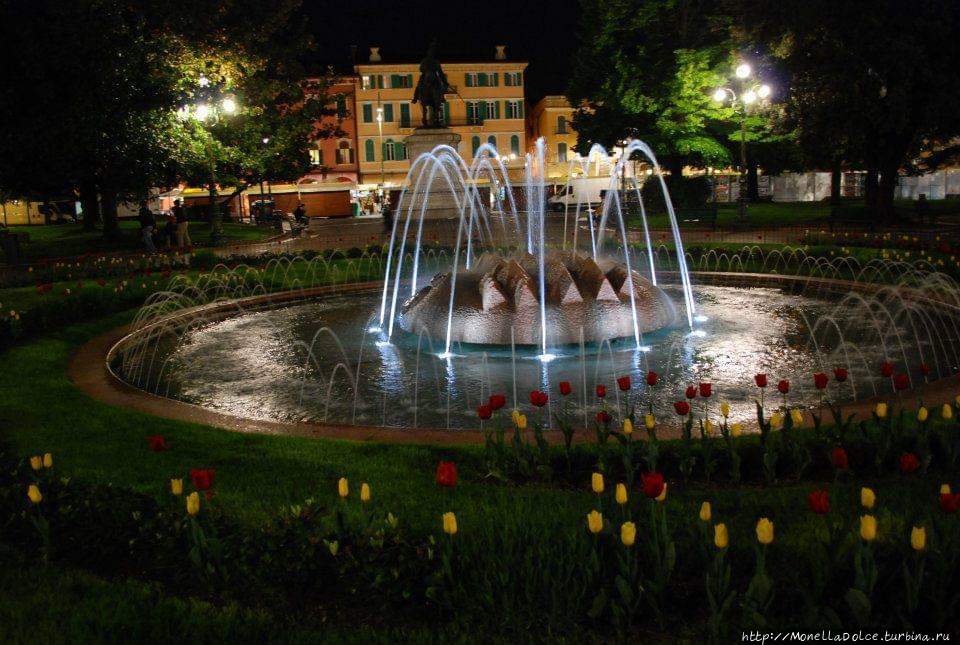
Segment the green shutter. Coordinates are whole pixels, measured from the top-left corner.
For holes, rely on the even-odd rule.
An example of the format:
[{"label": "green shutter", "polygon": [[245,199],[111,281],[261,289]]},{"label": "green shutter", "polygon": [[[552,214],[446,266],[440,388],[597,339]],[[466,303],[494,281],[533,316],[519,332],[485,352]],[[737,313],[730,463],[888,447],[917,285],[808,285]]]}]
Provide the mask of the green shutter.
[{"label": "green shutter", "polygon": [[400,103],[400,123],[401,127],[410,127],[410,105],[407,103]]},{"label": "green shutter", "polygon": [[473,87],[473,78],[471,74],[467,72],[464,76],[465,82],[465,86],[468,87]]},{"label": "green shutter", "polygon": [[499,73],[495,72],[491,74],[491,86],[495,87],[499,86]]},{"label": "green shutter", "polygon": [[485,101],[480,101],[477,106],[478,118],[480,122],[486,121],[487,116],[487,105]]},{"label": "green shutter", "polygon": [[518,135],[512,135],[510,140],[510,144],[511,152],[512,153],[518,156],[520,155],[520,143]]},{"label": "green shutter", "polygon": [[497,143],[496,136],[494,135],[489,135],[487,139],[487,143],[488,143],[495,148],[497,147]]},{"label": "green shutter", "polygon": [[387,154],[387,147],[393,143],[391,142],[382,142],[381,147],[381,153],[382,157],[380,157],[384,160],[387,160],[389,158]]},{"label": "green shutter", "polygon": [[363,121],[366,123],[373,123],[373,113],[372,104],[368,103],[364,103],[362,107],[363,117]]},{"label": "green shutter", "polygon": [[393,122],[394,118],[393,105],[392,103],[386,103],[383,105],[384,111],[384,122]]},{"label": "green shutter", "polygon": [[364,144],[365,150],[365,161],[370,162],[375,161],[375,145],[373,139],[367,139]]},{"label": "green shutter", "polygon": [[411,73],[406,75],[406,83],[407,81],[406,87],[411,88],[413,87],[413,74]]},{"label": "green shutter", "polygon": [[405,151],[405,146],[403,142],[394,142],[394,158],[397,160],[402,160],[406,158]]},{"label": "green shutter", "polygon": [[513,85],[513,78],[512,73],[505,73],[504,80],[504,85],[509,87]]},{"label": "green shutter", "polygon": [[518,104],[518,114],[517,118],[523,118],[524,116],[524,105],[523,101],[518,101],[517,106]]},{"label": "green shutter", "polygon": [[443,108],[443,114],[444,124],[450,124],[450,105],[448,101],[444,101]]},{"label": "green shutter", "polygon": [[480,146],[480,137],[476,135],[472,137],[472,156],[476,156],[478,150]]},{"label": "green shutter", "polygon": [[488,77],[486,73],[480,72],[478,75],[478,83],[477,83],[479,87],[488,87]]}]

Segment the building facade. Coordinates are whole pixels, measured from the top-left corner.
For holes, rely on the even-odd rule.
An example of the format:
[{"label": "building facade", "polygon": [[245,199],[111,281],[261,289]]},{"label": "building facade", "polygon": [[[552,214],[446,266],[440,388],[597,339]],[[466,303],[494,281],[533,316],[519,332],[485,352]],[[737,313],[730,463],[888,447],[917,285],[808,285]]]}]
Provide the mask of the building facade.
[{"label": "building facade", "polygon": [[549,95],[544,97],[531,108],[528,121],[530,149],[534,149],[537,139],[543,137],[545,145],[546,176],[550,179],[565,179],[569,172],[570,162],[576,158],[574,148],[577,142],[577,136],[572,127],[572,121],[575,110],[565,96]]},{"label": "building facade", "polygon": [[[461,136],[459,152],[469,165],[481,145],[487,142],[494,145],[508,167],[512,178],[522,175],[524,156],[527,149],[524,96],[524,74],[527,62],[507,60],[502,47],[498,47],[495,58],[487,61],[445,62],[441,65],[454,91],[445,97],[444,123]],[[410,162],[404,141],[421,123],[421,107],[412,101],[419,76],[419,63],[393,63],[381,61],[378,48],[372,48],[370,61],[356,66],[356,105],[359,166],[362,184],[400,185],[409,170]]]}]

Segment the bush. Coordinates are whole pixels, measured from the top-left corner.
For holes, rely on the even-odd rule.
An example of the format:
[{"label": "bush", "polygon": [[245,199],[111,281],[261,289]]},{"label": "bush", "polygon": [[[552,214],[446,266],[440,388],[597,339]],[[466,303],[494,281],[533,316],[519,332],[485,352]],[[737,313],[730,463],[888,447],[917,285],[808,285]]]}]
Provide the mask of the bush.
[{"label": "bush", "polygon": [[[711,185],[709,179],[703,176],[685,177],[680,179],[670,178],[666,181],[673,205],[675,210],[684,209],[699,209],[705,207],[711,195]],[[663,214],[667,212],[660,181],[652,176],[642,185],[641,194],[647,214]]]}]

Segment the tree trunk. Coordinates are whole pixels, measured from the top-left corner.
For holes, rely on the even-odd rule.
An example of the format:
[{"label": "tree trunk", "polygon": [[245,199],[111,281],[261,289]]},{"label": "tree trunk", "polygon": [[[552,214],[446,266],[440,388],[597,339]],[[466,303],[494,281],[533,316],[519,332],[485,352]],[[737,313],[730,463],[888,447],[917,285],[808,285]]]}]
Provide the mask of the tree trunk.
[{"label": "tree trunk", "polygon": [[666,179],[671,192],[676,188],[679,192],[679,186],[682,179],[682,172],[684,165],[684,161],[682,157],[678,155],[669,157],[665,164],[670,176]]},{"label": "tree trunk", "polygon": [[83,226],[86,231],[93,231],[100,219],[100,209],[95,182],[90,178],[86,178],[80,181],[79,190],[79,196],[83,213]]},{"label": "tree trunk", "polygon": [[116,194],[106,189],[101,189],[101,207],[103,222],[103,236],[114,238],[119,236],[119,227],[117,209]]},{"label": "tree trunk", "polygon": [[864,187],[864,196],[866,205],[869,210],[874,210],[877,205],[878,179],[878,172],[876,168],[868,168],[865,178]]},{"label": "tree trunk", "polygon": [[758,164],[756,160],[748,159],[747,168],[747,200],[751,202],[755,202],[759,200],[758,171]]},{"label": "tree trunk", "polygon": [[830,201],[833,206],[839,205],[841,199],[841,191],[842,173],[841,162],[839,158],[835,158],[831,166],[831,188]]},{"label": "tree trunk", "polygon": [[899,164],[887,164],[880,174],[876,197],[876,210],[878,219],[888,223],[893,221],[895,217],[894,206],[894,198],[898,181],[898,176]]}]

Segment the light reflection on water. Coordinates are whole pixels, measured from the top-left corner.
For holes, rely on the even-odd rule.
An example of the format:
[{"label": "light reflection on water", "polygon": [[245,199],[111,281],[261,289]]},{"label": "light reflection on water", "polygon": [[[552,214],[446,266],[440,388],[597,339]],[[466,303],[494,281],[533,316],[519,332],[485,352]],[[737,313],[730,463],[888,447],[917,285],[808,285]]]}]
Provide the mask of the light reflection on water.
[{"label": "light reflection on water", "polygon": [[[834,367],[827,357],[822,364],[808,346],[807,331],[799,310],[812,319],[828,309],[830,303],[769,288],[695,287],[699,315],[706,317],[693,335],[688,328],[665,330],[643,337],[650,351],[635,351],[631,342],[595,347],[582,355],[578,346],[550,350],[559,355],[552,361],[539,361],[533,351],[520,352],[514,366],[508,349],[481,351],[453,346],[454,358],[441,359],[442,339],[407,337],[392,343],[377,343],[378,336],[368,330],[370,315],[378,304],[377,296],[351,296],[250,313],[214,323],[190,333],[171,355],[160,390],[180,399],[244,417],[292,421],[306,420],[396,426],[477,427],[475,409],[491,392],[504,393],[512,405],[516,396],[522,408],[529,408],[528,395],[532,389],[547,389],[553,402],[559,397],[558,382],[571,381],[578,410],[592,420],[597,401],[593,394],[596,383],[606,384],[609,404],[617,400],[615,378],[630,373],[644,405],[649,399],[643,376],[652,369],[662,376],[652,395],[656,413],[674,423],[672,406],[687,385],[705,380],[714,383],[713,409],[718,399],[730,401],[735,420],[754,417],[754,373],[769,372],[771,384],[784,377],[792,381],[796,399],[814,400],[811,372]],[[342,352],[331,333],[318,333],[324,326],[333,330],[343,347]],[[582,407],[585,380],[587,408]],[[841,390],[839,396],[850,397],[853,392]],[[676,301],[680,293],[667,290]]]}]

